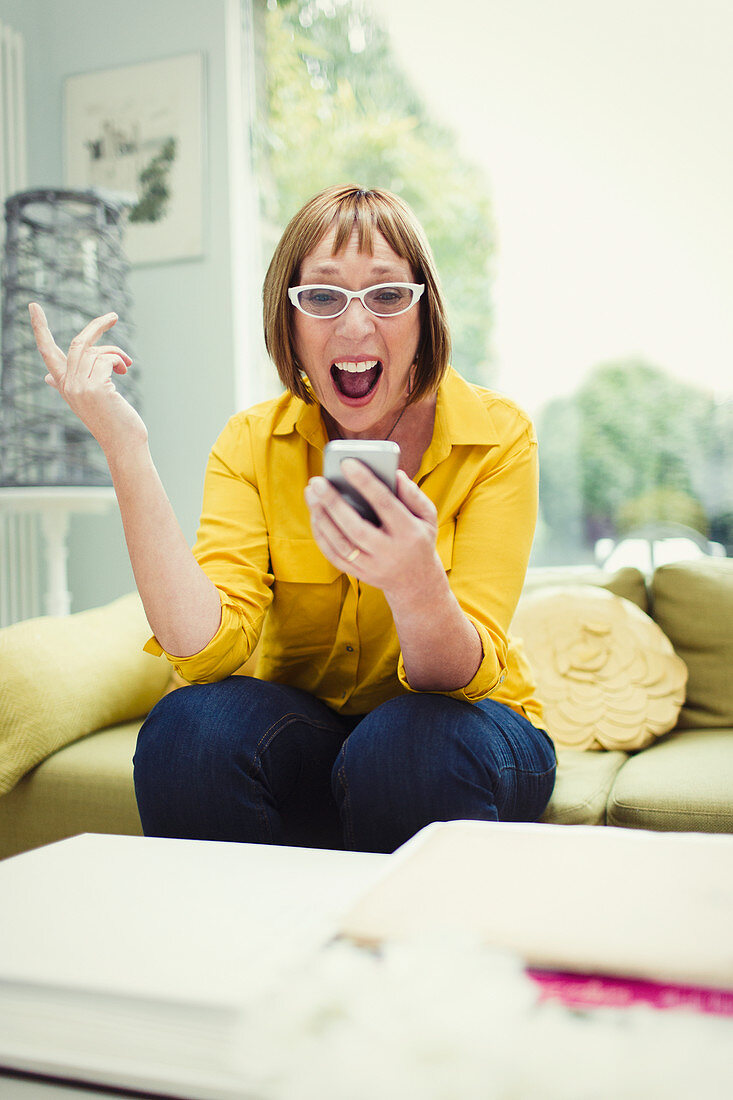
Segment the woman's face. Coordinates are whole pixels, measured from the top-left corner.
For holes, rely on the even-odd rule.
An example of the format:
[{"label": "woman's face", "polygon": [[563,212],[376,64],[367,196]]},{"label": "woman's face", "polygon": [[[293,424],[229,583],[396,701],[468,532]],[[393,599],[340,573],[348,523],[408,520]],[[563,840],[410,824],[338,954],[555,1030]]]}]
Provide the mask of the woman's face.
[{"label": "woman's face", "polygon": [[[295,351],[301,368],[306,372],[319,403],[336,422],[344,437],[386,438],[407,400],[411,368],[416,356],[420,334],[419,304],[394,317],[378,317],[370,313],[358,299],[353,299],[341,315],[334,318],[311,317],[296,310],[294,318]],[[397,255],[379,232],[375,230],[373,254],[358,251],[358,232],[356,227],[344,248],[334,256],[331,251],[335,232],[335,226],[302,261],[298,285],[327,284],[350,290],[360,290],[384,282],[415,282],[415,275],[408,262]],[[368,363],[369,369],[355,372],[352,365]]]}]

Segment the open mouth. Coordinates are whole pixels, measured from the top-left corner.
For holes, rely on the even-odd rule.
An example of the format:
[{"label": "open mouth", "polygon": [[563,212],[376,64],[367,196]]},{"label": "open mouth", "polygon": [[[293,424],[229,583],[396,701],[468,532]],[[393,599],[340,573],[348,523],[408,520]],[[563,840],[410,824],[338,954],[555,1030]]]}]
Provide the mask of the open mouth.
[{"label": "open mouth", "polygon": [[367,397],[374,389],[384,368],[379,360],[349,361],[341,360],[332,364],[330,372],[339,393],[343,396],[351,400]]}]

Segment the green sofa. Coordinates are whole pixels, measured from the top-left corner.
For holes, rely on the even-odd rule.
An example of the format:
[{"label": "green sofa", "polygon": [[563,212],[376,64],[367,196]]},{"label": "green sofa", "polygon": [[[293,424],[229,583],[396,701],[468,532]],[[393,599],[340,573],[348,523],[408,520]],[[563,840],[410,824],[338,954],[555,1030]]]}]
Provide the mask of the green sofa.
[{"label": "green sofa", "polygon": [[[147,711],[172,686],[167,662],[141,652],[149,632],[138,597],[132,594],[101,608],[60,619],[42,618],[0,629],[0,793],[0,859],[83,831],[137,834],[141,832],[132,783],[132,760],[137,732]],[[526,592],[550,585],[595,584],[634,602],[655,619],[688,667],[687,696],[675,729],[639,752],[560,750],[556,789],[543,820],[554,823],[610,825],[659,830],[733,832],[733,559],[712,559],[660,567],[647,584],[640,572],[628,568],[610,576],[599,571],[540,570],[529,573]]]}]

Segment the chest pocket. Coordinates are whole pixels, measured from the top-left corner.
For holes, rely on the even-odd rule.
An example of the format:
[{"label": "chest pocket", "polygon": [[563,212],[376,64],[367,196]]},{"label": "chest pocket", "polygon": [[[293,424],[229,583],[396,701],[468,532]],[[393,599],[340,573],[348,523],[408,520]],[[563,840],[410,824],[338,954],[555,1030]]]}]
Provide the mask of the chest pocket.
[{"label": "chest pocket", "polygon": [[274,576],[273,589],[273,601],[268,611],[265,635],[268,649],[272,647],[282,657],[318,653],[329,648],[337,630],[344,589],[342,574],[326,559],[313,539],[296,539],[270,536],[269,543],[271,569]]},{"label": "chest pocket", "polygon": [[276,582],[318,584],[330,584],[340,575],[335,566],[327,560],[318,547],[314,540],[270,536],[268,542],[271,566]]},{"label": "chest pocket", "polygon": [[437,552],[444,570],[448,573],[452,566],[454,540],[455,536],[455,521],[452,520],[446,523],[442,524],[438,527],[436,546]]}]

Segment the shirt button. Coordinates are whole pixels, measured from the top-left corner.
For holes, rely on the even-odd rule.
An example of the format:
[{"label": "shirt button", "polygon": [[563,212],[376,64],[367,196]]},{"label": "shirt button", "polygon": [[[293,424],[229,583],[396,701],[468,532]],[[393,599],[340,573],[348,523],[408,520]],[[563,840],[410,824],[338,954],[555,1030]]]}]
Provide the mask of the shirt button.
[{"label": "shirt button", "polygon": [[353,646],[349,645],[347,645],[346,648],[347,652],[353,652]]}]

